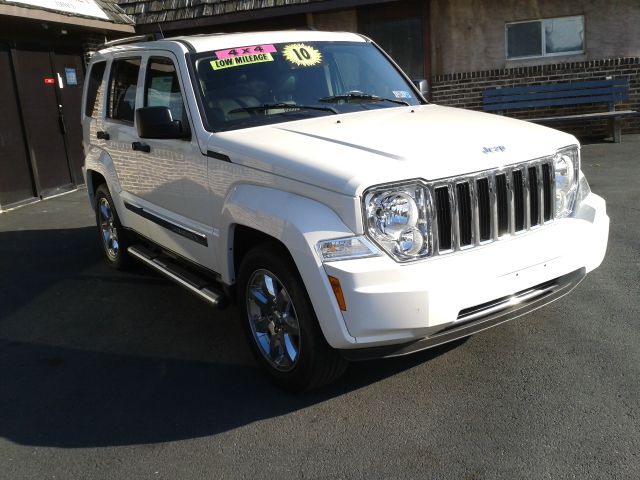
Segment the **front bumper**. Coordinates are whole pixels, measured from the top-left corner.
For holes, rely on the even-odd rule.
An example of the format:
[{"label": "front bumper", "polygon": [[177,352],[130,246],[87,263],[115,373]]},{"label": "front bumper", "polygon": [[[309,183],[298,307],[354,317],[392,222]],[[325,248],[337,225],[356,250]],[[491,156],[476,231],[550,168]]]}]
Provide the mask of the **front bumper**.
[{"label": "front bumper", "polygon": [[573,290],[586,276],[585,268],[576,271],[507,297],[470,309],[474,313],[466,317],[462,316],[459,321],[425,338],[404,343],[342,350],[343,356],[349,360],[365,360],[377,358],[387,358],[405,355],[453,341],[479,332],[518,317],[558,299]]},{"label": "front bumper", "polygon": [[[398,264],[387,256],[364,259],[324,263],[326,273],[340,280],[347,308],[342,314],[348,333],[356,340],[332,346],[345,350],[345,357],[362,358],[400,355],[454,340],[509,320],[557,299],[575,287],[586,273],[600,265],[606,251],[609,223],[604,199],[591,193],[582,202],[572,218],[562,219],[532,231],[470,250],[433,258],[412,264]],[[547,291],[543,294],[531,293],[537,287]]]}]

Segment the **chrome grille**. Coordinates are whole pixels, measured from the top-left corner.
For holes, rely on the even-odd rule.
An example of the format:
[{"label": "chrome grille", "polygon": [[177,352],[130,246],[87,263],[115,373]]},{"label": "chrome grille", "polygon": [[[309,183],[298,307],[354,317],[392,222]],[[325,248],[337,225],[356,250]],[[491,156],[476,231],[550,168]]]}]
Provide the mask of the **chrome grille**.
[{"label": "chrome grille", "polygon": [[433,229],[434,237],[434,254],[443,254],[474,247],[534,229],[553,220],[554,182],[552,158],[548,157],[526,163],[461,177],[434,182],[429,184],[435,217]]}]

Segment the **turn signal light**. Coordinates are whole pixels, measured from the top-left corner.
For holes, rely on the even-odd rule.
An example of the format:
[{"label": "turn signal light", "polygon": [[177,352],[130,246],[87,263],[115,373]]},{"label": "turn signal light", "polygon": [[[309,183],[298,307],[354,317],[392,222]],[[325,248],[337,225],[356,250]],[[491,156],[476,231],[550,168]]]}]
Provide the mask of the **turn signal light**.
[{"label": "turn signal light", "polygon": [[329,280],[335,296],[338,304],[341,311],[347,311],[346,304],[340,283],[338,278],[332,276],[328,276]]}]

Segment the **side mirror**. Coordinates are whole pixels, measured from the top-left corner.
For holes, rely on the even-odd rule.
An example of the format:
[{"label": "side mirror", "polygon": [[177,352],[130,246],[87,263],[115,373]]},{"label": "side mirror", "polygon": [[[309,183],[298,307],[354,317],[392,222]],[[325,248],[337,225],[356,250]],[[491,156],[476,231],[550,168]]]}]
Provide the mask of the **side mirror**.
[{"label": "side mirror", "polygon": [[416,79],[412,80],[413,83],[420,92],[425,98],[428,96],[429,92],[429,85],[427,80],[425,79]]},{"label": "side mirror", "polygon": [[153,106],[136,109],[135,114],[135,118],[138,134],[140,138],[153,139],[184,139],[189,136],[183,129],[181,120],[173,120],[170,108],[162,106]]}]

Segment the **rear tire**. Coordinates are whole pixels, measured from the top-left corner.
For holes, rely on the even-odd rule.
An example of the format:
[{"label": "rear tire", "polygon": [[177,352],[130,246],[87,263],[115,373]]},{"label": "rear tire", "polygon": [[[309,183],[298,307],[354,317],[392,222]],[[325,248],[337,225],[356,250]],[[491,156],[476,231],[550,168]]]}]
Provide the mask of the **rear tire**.
[{"label": "rear tire", "polygon": [[339,353],[328,345],[320,328],[314,311],[301,278],[291,259],[277,244],[267,244],[255,248],[247,253],[243,259],[239,270],[237,296],[244,329],[251,349],[257,360],[277,385],[288,391],[297,392],[316,388],[332,382],[344,373],[348,363]]},{"label": "rear tire", "polygon": [[114,203],[106,184],[101,184],[96,190],[96,221],[98,228],[98,233],[103,254],[108,264],[112,267],[119,270],[123,270],[129,267],[131,260],[127,253],[128,243],[126,233],[120,222]]}]

